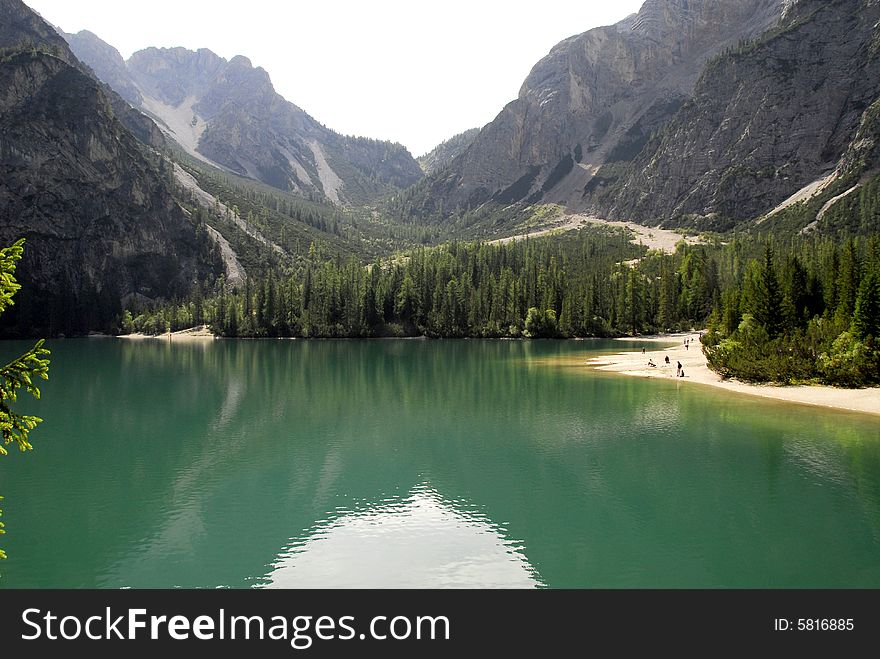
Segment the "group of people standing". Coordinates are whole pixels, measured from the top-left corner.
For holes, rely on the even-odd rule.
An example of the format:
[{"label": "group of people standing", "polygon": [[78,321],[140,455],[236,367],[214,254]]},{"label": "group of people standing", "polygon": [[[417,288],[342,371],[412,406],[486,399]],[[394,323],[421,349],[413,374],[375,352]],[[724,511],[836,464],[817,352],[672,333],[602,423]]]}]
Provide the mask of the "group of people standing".
[{"label": "group of people standing", "polygon": [[[683,366],[680,361],[677,361],[677,366],[676,377],[684,377],[684,371]],[[654,363],[652,358],[649,358],[648,362],[648,366],[652,368],[656,368],[658,366]],[[668,367],[671,363],[670,359],[667,354],[665,357],[665,363]],[[643,348],[642,353],[645,354],[645,348]],[[685,344],[687,350],[687,341]]]},{"label": "group of people standing", "polygon": [[[684,368],[681,361],[677,361],[676,376],[677,378],[681,378],[685,377]],[[683,340],[683,346],[688,352],[692,341],[697,339],[694,337],[688,337]],[[647,364],[651,368],[656,368],[659,366],[650,357]],[[664,359],[666,366],[671,366],[671,361],[669,355],[665,355]],[[646,354],[646,348],[642,347],[642,355]],[[700,335],[702,338],[702,331]]]},{"label": "group of people standing", "polygon": [[[684,371],[683,366],[680,361],[677,361],[677,368],[676,377],[684,377]],[[653,359],[649,358],[648,365],[649,367],[656,368],[657,366],[653,361]],[[667,366],[671,364],[670,358],[667,354],[665,357],[665,363]],[[643,354],[645,352],[643,348]]]}]

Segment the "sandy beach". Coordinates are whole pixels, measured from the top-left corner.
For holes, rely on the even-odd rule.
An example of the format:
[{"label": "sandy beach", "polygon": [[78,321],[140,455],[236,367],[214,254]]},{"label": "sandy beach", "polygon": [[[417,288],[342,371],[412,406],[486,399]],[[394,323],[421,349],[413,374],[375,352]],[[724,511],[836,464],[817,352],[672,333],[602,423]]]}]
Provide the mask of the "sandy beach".
[{"label": "sandy beach", "polygon": [[[645,350],[644,354],[640,351],[630,351],[590,359],[587,364],[599,370],[646,378],[663,378],[715,387],[737,393],[790,402],[872,414],[880,414],[880,388],[854,389],[842,389],[825,386],[778,386],[749,384],[732,380],[724,381],[708,367],[699,342],[699,332],[641,338],[637,339],[664,345],[675,344],[670,347]],[[676,378],[676,369],[678,361],[682,364],[685,374],[683,378]],[[664,359],[668,356],[671,363],[667,365]],[[651,360],[657,367],[648,366]],[[689,348],[684,347],[689,339]]]},{"label": "sandy beach", "polygon": [[117,338],[128,340],[161,340],[174,342],[175,341],[209,341],[217,338],[206,325],[170,333],[165,333],[158,335],[149,335],[141,333],[136,333],[118,336]]}]

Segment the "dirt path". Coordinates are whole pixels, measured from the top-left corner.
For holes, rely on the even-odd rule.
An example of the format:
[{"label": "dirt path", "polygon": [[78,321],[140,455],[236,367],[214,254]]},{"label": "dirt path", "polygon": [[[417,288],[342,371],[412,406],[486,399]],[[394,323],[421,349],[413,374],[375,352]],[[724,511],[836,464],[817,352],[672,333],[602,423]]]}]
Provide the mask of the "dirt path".
[{"label": "dirt path", "polygon": [[502,245],[529,238],[534,238],[551,234],[552,233],[564,233],[582,228],[587,223],[579,216],[574,215],[570,216],[565,216],[562,223],[558,223],[554,225],[532,231],[526,233],[490,241],[488,245]]},{"label": "dirt path", "polygon": [[563,217],[562,222],[545,228],[535,230],[527,233],[491,241],[489,245],[501,245],[528,238],[534,238],[555,233],[563,233],[583,228],[591,224],[627,228],[635,234],[632,240],[633,244],[642,244],[651,249],[658,250],[668,253],[673,253],[678,243],[683,240],[690,244],[697,244],[701,240],[696,237],[687,237],[673,231],[657,228],[652,228],[639,225],[632,222],[606,220],[584,215],[574,214]]}]

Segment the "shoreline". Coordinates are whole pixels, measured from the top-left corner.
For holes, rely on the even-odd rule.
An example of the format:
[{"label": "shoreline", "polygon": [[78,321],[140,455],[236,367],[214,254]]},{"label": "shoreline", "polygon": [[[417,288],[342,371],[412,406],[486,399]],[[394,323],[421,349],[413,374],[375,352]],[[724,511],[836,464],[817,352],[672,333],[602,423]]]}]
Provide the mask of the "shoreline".
[{"label": "shoreline", "polygon": [[173,342],[174,340],[191,341],[212,341],[218,338],[210,330],[207,325],[204,325],[188,329],[170,333],[167,332],[159,335],[149,335],[141,333],[135,333],[124,335],[119,335],[114,338],[129,340],[164,340]]},{"label": "shoreline", "polygon": [[[615,375],[686,382],[709,386],[729,392],[783,402],[865,414],[880,415],[880,387],[857,389],[838,388],[825,385],[797,385],[785,386],[746,383],[735,380],[725,380],[709,369],[699,341],[700,332],[680,333],[630,337],[618,337],[612,340],[624,342],[636,342],[648,344],[644,353],[637,349],[591,357],[584,363],[583,357],[560,360],[567,366],[581,368],[585,365],[593,370]],[[223,339],[211,333],[206,325],[159,335],[131,334],[114,337],[131,341],[156,340],[198,343]],[[431,340],[424,336],[416,337],[378,337],[356,340]],[[676,362],[683,364],[685,377],[676,377]],[[292,336],[271,340],[303,340]],[[576,339],[565,340],[589,342],[592,338]],[[507,337],[493,340],[527,340]],[[311,340],[352,340],[346,339],[328,338]],[[685,349],[684,340],[690,340],[690,347]],[[650,359],[657,367],[647,366]],[[662,344],[650,350],[650,344]],[[664,362],[667,355],[670,360],[669,366]],[[238,339],[243,340],[268,340],[264,339]]]},{"label": "shoreline", "polygon": [[[720,376],[709,369],[699,341],[700,334],[696,332],[645,337],[620,338],[615,340],[667,344],[675,342],[674,346],[641,352],[629,351],[589,358],[586,364],[596,370],[627,376],[688,382],[717,388],[734,393],[747,395],[784,402],[823,407],[844,411],[880,415],[880,388],[844,389],[823,385],[804,385],[784,386],[753,384],[732,380],[722,380]],[[676,377],[677,362],[682,362],[685,377]],[[684,342],[690,339],[690,349],[685,349]],[[652,367],[648,366],[649,359],[658,366]],[[671,364],[664,363],[667,355]]]}]

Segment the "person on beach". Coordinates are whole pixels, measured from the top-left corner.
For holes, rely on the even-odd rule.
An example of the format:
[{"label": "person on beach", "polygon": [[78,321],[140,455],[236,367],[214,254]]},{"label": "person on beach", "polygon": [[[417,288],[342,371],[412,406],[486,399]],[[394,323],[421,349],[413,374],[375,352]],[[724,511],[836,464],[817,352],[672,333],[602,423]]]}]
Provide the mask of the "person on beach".
[{"label": "person on beach", "polygon": [[679,377],[684,378],[685,376],[685,375],[683,368],[680,372],[680,373]]},{"label": "person on beach", "polygon": [[646,349],[647,348],[643,347],[642,352],[642,354],[645,354],[646,353]]},{"label": "person on beach", "polygon": [[648,364],[649,368],[650,367],[656,368],[656,363],[655,365],[652,359],[649,359]]},{"label": "person on beach", "polygon": [[668,355],[665,356],[665,361],[666,365],[669,365],[670,363],[670,359]]},{"label": "person on beach", "polygon": [[677,377],[679,377],[682,371],[682,365],[680,361],[678,361],[677,364]]}]

